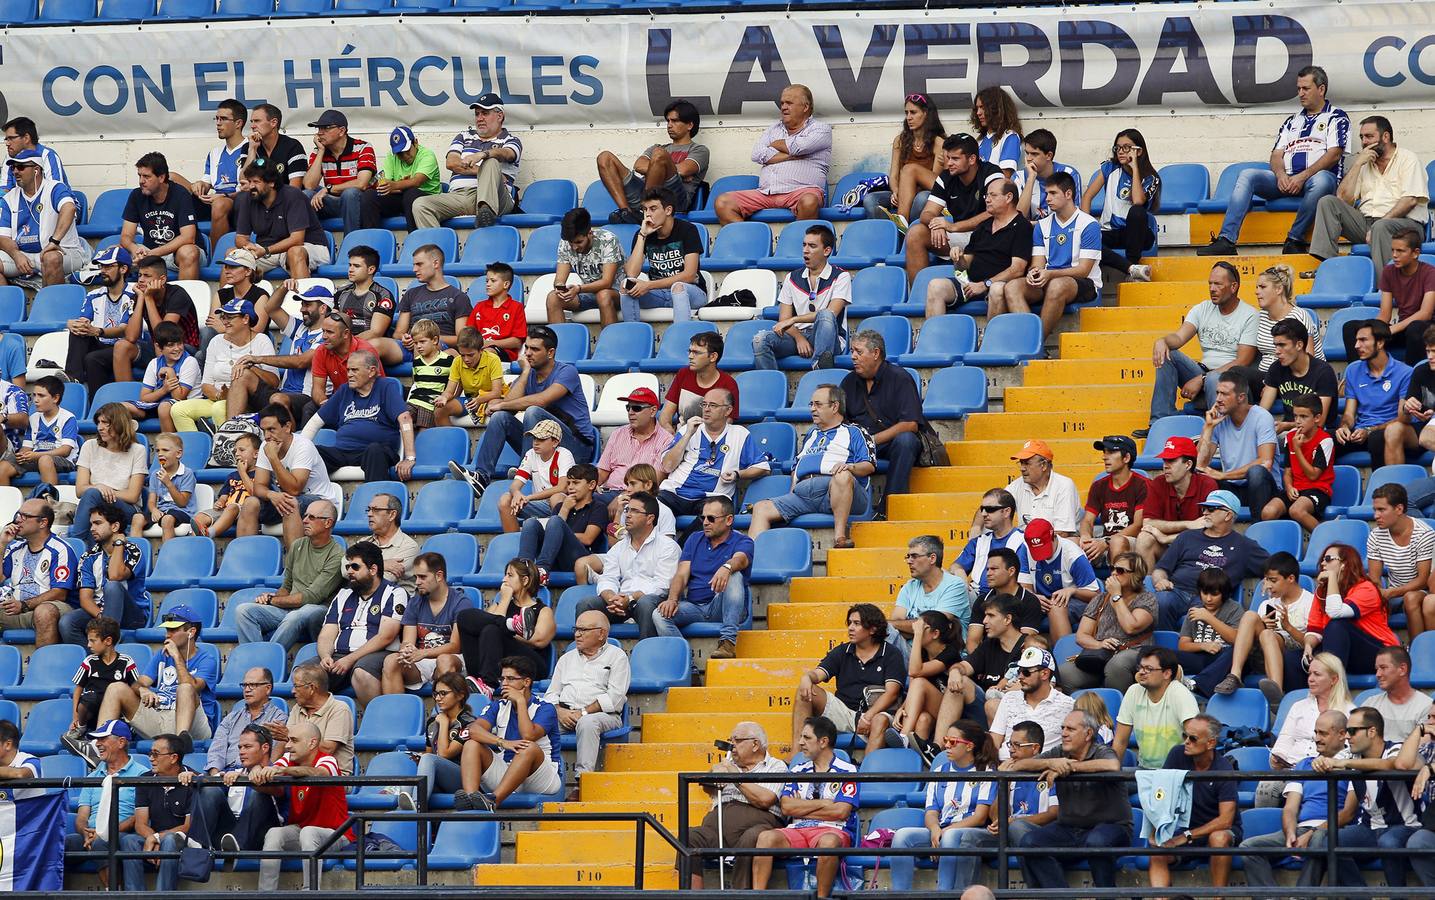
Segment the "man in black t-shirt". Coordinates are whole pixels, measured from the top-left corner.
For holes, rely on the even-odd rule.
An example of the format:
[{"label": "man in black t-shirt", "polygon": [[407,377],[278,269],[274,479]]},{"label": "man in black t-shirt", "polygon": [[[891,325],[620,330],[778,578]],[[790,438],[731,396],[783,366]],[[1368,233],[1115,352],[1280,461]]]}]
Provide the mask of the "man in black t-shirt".
[{"label": "man in black t-shirt", "polygon": [[[1004,594],[1014,597],[1017,605],[1015,621],[1016,627],[1024,633],[1039,634],[1044,617],[1038,596],[1017,581],[1022,572],[1020,558],[1015,551],[1007,547],[993,548],[986,560],[987,589],[978,596],[976,607],[980,608],[990,598]],[[967,646],[969,653],[975,651],[986,635],[983,626],[973,623],[968,631]]]},{"label": "man in black t-shirt", "polygon": [[928,282],[926,298],[926,313],[929,318],[956,310],[964,302],[986,297],[989,317],[1010,311],[1006,296],[1007,283],[1019,285],[1031,260],[1032,224],[1016,210],[1017,190],[1011,180],[1004,178],[988,181],[985,192],[985,207],[989,217],[976,227],[964,252],[952,256],[957,275],[952,279],[935,278]]},{"label": "man in black t-shirt", "polygon": [[[665,189],[652,189],[644,193],[642,201],[643,219],[619,279],[621,315],[623,321],[639,321],[640,309],[672,308],[674,322],[687,321],[708,301],[699,272],[699,262],[705,243],[696,226],[689,222],[674,218],[675,197]],[[649,281],[639,281],[638,276],[646,265]]]},{"label": "man in black t-shirt", "polygon": [[1426,328],[1423,340],[1427,360],[1414,366],[1406,396],[1397,412],[1397,421],[1387,426],[1387,440],[1393,442],[1399,440],[1407,447],[1416,439],[1421,439],[1421,446],[1425,447],[1435,433],[1429,424],[1435,416],[1435,372],[1431,369],[1435,364],[1435,328]]},{"label": "man in black t-shirt", "polygon": [[1018,626],[1021,604],[1011,593],[988,593],[978,607],[981,611],[981,625],[985,638],[949,671],[945,692],[938,710],[934,735],[944,735],[950,725],[963,717],[984,724],[990,722],[1006,688],[1020,689],[1016,679],[1015,665],[1024,647],[1025,636]]},{"label": "man in black t-shirt", "polygon": [[298,140],[279,132],[282,125],[282,111],[272,104],[262,103],[255,107],[249,117],[249,141],[239,162],[238,169],[242,173],[249,164],[256,164],[270,168],[279,173],[293,187],[302,188],[303,179],[308,167],[308,153]]},{"label": "man in black t-shirt", "polygon": [[276,169],[251,163],[242,172],[241,183],[242,192],[236,201],[236,246],[254,252],[261,275],[282,265],[293,279],[309,278],[312,267],[329,264],[331,257],[328,240],[304,192],[284,183],[284,175]]},{"label": "man in black t-shirt", "polygon": [[1333,430],[1339,413],[1336,401],[1338,390],[1336,374],[1329,363],[1310,354],[1307,349],[1311,337],[1307,328],[1299,319],[1287,318],[1276,323],[1271,329],[1276,358],[1265,374],[1260,406],[1270,411],[1278,399],[1286,406],[1285,418],[1275,423],[1278,435],[1294,427],[1290,402],[1300,395],[1315,395],[1321,398],[1325,414],[1323,427]]},{"label": "man in black t-shirt", "polygon": [[145,366],[154,356],[152,342],[146,333],[163,321],[175,322],[182,328],[186,348],[192,353],[197,352],[200,342],[200,318],[194,300],[186,290],[168,282],[168,270],[162,257],[151,255],[137,263],[138,278],[135,286],[140,308],[127,324],[124,336],[116,341],[116,356],[127,356],[134,359],[137,366]]},{"label": "man in black t-shirt", "polygon": [[1005,177],[1001,168],[981,158],[976,140],[968,134],[948,136],[942,145],[945,151],[945,169],[936,179],[918,223],[912,223],[905,238],[906,271],[909,284],[928,263],[933,252],[949,258],[954,250],[964,248],[977,227],[990,216],[985,205],[986,188],[992,180]]},{"label": "man in black t-shirt", "polygon": [[[177,852],[186,848],[192,797],[195,788],[188,784],[174,785],[143,785],[135,789],[134,820],[133,831],[120,834],[119,849],[125,852],[149,851],[156,852]],[[164,734],[155,738],[149,757],[152,777],[174,777],[189,769],[183,765],[184,742],[175,734]],[[146,864],[144,858],[130,858],[121,862],[125,891],[142,891],[146,889],[144,872]],[[177,891],[181,859],[174,857],[159,860],[156,892]]]},{"label": "man in black t-shirt", "polygon": [[[906,678],[906,666],[898,649],[886,641],[888,624],[884,613],[873,603],[857,603],[850,607],[847,617],[848,642],[834,647],[817,666],[802,675],[793,703],[793,731],[798,737],[807,718],[816,715],[829,719],[839,732],[854,733],[865,737],[869,751],[880,747],[885,729],[896,710]],[[835,678],[836,688],[831,693],[818,685]]]},{"label": "man in black t-shirt", "polygon": [[123,223],[120,242],[136,263],[151,255],[160,257],[184,280],[198,280],[202,254],[197,244],[198,231],[192,196],[188,191],[173,187],[165,157],[156,151],[143,155],[136,164],[139,186],[131,192],[122,215]]}]

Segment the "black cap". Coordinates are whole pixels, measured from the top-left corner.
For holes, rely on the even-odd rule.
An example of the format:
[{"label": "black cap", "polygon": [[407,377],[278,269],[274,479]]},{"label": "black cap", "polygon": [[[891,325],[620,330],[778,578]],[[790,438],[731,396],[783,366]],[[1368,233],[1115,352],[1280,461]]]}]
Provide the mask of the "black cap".
[{"label": "black cap", "polygon": [[324,111],[316,121],[308,123],[310,127],[323,128],[339,126],[340,127],[348,127],[348,121],[346,116],[341,111],[331,109]]},{"label": "black cap", "polygon": [[1134,458],[1137,454],[1137,448],[1135,442],[1131,437],[1124,435],[1108,435],[1102,439],[1094,442],[1093,447],[1100,451],[1118,451],[1126,453]]},{"label": "black cap", "polygon": [[470,109],[483,109],[487,110],[503,108],[503,102],[500,96],[495,93],[490,92],[480,95],[476,102],[470,105]]}]

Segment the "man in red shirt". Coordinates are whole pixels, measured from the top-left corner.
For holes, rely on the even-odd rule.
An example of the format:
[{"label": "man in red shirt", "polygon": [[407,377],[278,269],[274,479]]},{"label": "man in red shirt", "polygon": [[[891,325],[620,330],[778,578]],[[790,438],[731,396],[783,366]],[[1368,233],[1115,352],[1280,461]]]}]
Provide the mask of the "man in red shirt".
[{"label": "man in red shirt", "polygon": [[473,306],[466,324],[480,332],[485,349],[491,349],[505,362],[514,361],[527,336],[526,314],[523,305],[514,300],[509,293],[515,277],[512,267],[502,262],[492,262],[487,265],[485,285],[487,299]]},{"label": "man in red shirt", "polygon": [[303,179],[303,186],[314,210],[321,218],[341,216],[346,235],[362,228],[374,228],[380,224],[379,201],[372,183],[378,174],[376,156],[372,144],[349,136],[347,117],[341,112],[332,109],[324,111],[317,121],[308,124],[316,129],[315,148],[309,157],[309,165]]},{"label": "man in red shirt", "polygon": [[[340,776],[340,770],[334,757],[320,749],[320,733],[312,723],[299,722],[288,725],[287,754],[273,765],[253,771],[250,778],[255,788],[270,795],[288,791],[288,813],[286,825],[269,830],[262,847],[267,851],[314,851],[329,838],[333,831],[343,825],[349,814],[345,787],[341,785],[314,786],[302,783],[304,778]],[[260,865],[259,892],[276,891],[282,861],[278,859],[263,859]],[[355,838],[351,830],[346,832],[337,847]],[[280,780],[299,781],[284,788],[275,783]],[[304,878],[305,885],[309,884],[308,863],[306,859]]]},{"label": "man in red shirt", "polygon": [[1149,480],[1141,530],[1136,541],[1136,550],[1153,570],[1159,555],[1184,531],[1205,529],[1209,524],[1200,505],[1210,493],[1218,488],[1216,481],[1209,476],[1196,471],[1197,446],[1189,437],[1174,437],[1167,440],[1158,458],[1162,460],[1161,476]]},{"label": "man in red shirt", "polygon": [[322,341],[315,349],[311,364],[312,375],[311,396],[316,406],[322,406],[331,392],[347,383],[347,361],[350,354],[359,349],[374,354],[380,378],[385,375],[378,353],[372,345],[352,333],[348,319],[341,313],[329,311],[321,321]]},{"label": "man in red shirt", "polygon": [[732,376],[719,370],[717,365],[724,352],[724,342],[721,335],[714,331],[695,334],[690,341],[687,367],[678,371],[664,399],[664,403],[658,418],[659,427],[675,432],[680,431],[682,424],[695,416],[700,416],[703,397],[713,388],[727,389],[732,395],[731,418],[735,420],[739,413],[739,392],[737,383]]},{"label": "man in red shirt", "polygon": [[[1125,435],[1111,435],[1094,442],[1094,449],[1102,452],[1106,475],[1096,478],[1089,489],[1084,513],[1078,527],[1079,543],[1085,555],[1093,562],[1115,558],[1127,550],[1142,530],[1144,507],[1148,490],[1148,482],[1145,476],[1133,471],[1132,467],[1138,455],[1135,440]],[[1095,537],[1096,525],[1103,526],[1104,537]]]}]

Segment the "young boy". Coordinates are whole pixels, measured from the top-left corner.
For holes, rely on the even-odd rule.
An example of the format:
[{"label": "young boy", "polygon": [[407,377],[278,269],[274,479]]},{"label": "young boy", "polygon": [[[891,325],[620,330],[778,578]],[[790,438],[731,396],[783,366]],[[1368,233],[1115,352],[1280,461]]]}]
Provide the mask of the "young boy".
[{"label": "young boy", "polygon": [[190,524],[196,511],[195,493],[196,479],[194,473],[182,464],[183,443],[177,433],[161,433],[154,438],[156,461],[148,479],[147,513],[135,513],[131,536],[142,537],[145,529],[156,523],[161,524],[164,542],[173,539],[177,525]]},{"label": "young boy", "polygon": [[38,472],[43,483],[58,486],[60,474],[74,471],[79,453],[80,442],[77,418],[61,406],[65,385],[57,376],[45,376],[34,381],[33,401],[34,409],[30,416],[29,432],[18,449],[13,448],[0,459],[0,485],[9,485],[14,478],[29,472]]},{"label": "young boy", "polygon": [[[567,481],[566,472],[576,464],[572,454],[559,444],[562,434],[559,424],[550,418],[539,422],[525,433],[533,438],[531,448],[522,459],[507,494],[499,503],[500,516],[505,532],[518,531],[520,519],[551,517],[553,510],[547,499],[565,494]],[[523,492],[523,486],[531,481],[532,491],[527,496]]]},{"label": "young boy", "polygon": [[527,325],[524,307],[509,295],[514,279],[513,269],[506,263],[494,262],[487,265],[485,282],[486,300],[475,305],[469,314],[467,325],[478,332],[484,349],[491,350],[504,362],[515,361],[527,336]]},{"label": "young boy", "polygon": [[447,405],[436,402],[443,397],[455,359],[454,355],[445,351],[440,341],[439,327],[432,320],[420,319],[409,329],[413,340],[412,383],[407,400],[407,405],[417,430],[450,424]]},{"label": "young boy", "polygon": [[1290,401],[1295,427],[1286,432],[1284,472],[1285,494],[1272,497],[1262,512],[1263,521],[1288,517],[1309,532],[1315,529],[1332,499],[1334,475],[1334,438],[1321,428],[1320,419],[1322,414],[1320,397],[1314,394],[1303,394]]},{"label": "young boy", "polygon": [[90,621],[86,629],[86,642],[90,654],[81,662],[72,679],[75,686],[72,692],[72,720],[66,734],[62,736],[62,743],[73,753],[85,758],[93,757],[94,751],[85,734],[95,727],[98,710],[109,684],[118,682],[133,686],[138,682],[138,671],[133,659],[115,649],[121,635],[119,622],[107,616],[99,616]]},{"label": "young boy", "polygon": [[1178,638],[1178,657],[1189,687],[1203,697],[1211,696],[1217,686],[1229,672],[1227,648],[1234,645],[1244,610],[1233,598],[1234,590],[1231,582],[1224,570],[1215,567],[1202,570],[1197,579],[1200,604],[1189,611]]},{"label": "young boy", "polygon": [[243,502],[254,494],[254,476],[261,443],[259,436],[247,433],[239,436],[234,443],[234,453],[237,465],[216,498],[213,507],[195,514],[192,527],[195,533],[202,536],[221,536],[235,525]]},{"label": "young boy", "polygon": [[176,430],[169,411],[173,403],[186,399],[202,379],[202,370],[198,361],[186,350],[182,328],[175,322],[162,322],[154,329],[153,338],[155,358],[148,363],[143,377],[139,401],[124,404],[138,421],[153,413],[158,415],[163,432]]},{"label": "young boy", "polygon": [[503,365],[497,354],[484,348],[482,338],[477,330],[465,326],[458,335],[457,356],[450,369],[447,385],[440,397],[435,400],[435,408],[443,407],[447,416],[458,417],[469,414],[475,424],[484,425],[487,421],[487,404],[504,394]]},{"label": "young boy", "polygon": [[1023,169],[1015,174],[1013,182],[1020,193],[1017,206],[1019,212],[1033,221],[1043,218],[1051,212],[1046,192],[1046,182],[1055,172],[1064,172],[1071,175],[1075,183],[1074,197],[1079,200],[1082,196],[1082,183],[1080,174],[1075,168],[1066,164],[1055,162],[1054,158],[1057,148],[1057,141],[1053,133],[1046,129],[1035,129],[1024,137],[1022,146],[1025,158]]},{"label": "young boy", "polygon": [[579,559],[589,554],[605,552],[607,547],[606,529],[608,524],[608,511],[604,505],[595,501],[594,496],[598,483],[597,466],[585,463],[573,465],[567,472],[565,495],[556,513],[546,518],[530,518],[522,524],[518,556],[533,559],[538,563],[541,583],[547,584],[550,571],[572,572]]}]

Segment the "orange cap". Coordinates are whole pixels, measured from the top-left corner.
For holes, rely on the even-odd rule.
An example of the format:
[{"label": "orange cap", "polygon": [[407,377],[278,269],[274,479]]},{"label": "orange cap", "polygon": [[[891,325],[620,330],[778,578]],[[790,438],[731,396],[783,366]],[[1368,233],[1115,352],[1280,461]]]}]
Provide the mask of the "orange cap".
[{"label": "orange cap", "polygon": [[1046,442],[1037,439],[1026,441],[1016,455],[1010,458],[1014,460],[1025,460],[1037,456],[1043,457],[1049,461],[1054,461],[1054,454]]}]

